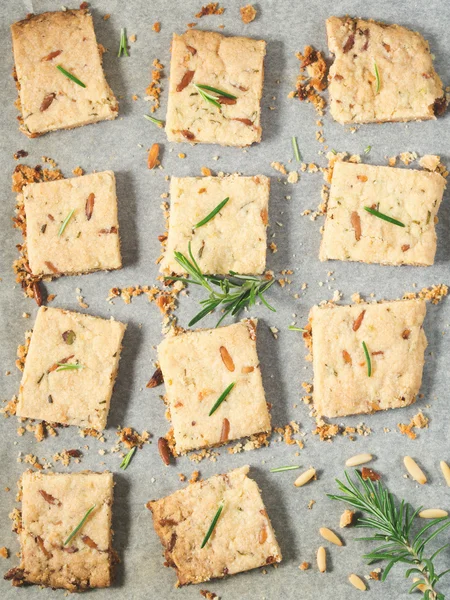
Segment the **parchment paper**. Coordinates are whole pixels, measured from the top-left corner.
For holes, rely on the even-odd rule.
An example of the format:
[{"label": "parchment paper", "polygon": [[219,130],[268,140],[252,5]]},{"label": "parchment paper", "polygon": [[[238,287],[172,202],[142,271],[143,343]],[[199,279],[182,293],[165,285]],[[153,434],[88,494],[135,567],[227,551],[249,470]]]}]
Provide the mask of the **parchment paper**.
[{"label": "parchment paper", "polygon": [[[341,437],[327,444],[311,434],[315,424],[302,400],[301,381],[312,381],[311,363],[306,363],[301,334],[286,330],[290,322],[305,323],[310,306],[342,291],[344,303],[351,303],[350,294],[359,291],[365,298],[396,299],[405,292],[448,281],[450,216],[448,192],[439,213],[437,258],[433,268],[395,267],[335,262],[319,263],[318,256],[322,218],[312,221],[299,213],[320,203],[321,175],[302,174],[298,184],[292,185],[271,168],[270,162],[292,160],[291,136],[296,134],[304,161],[325,165],[322,147],[315,139],[317,117],[312,106],[287,98],[299,71],[295,53],[310,43],[326,52],[325,18],[333,14],[362,16],[398,23],[418,30],[429,40],[443,84],[450,82],[450,52],[449,45],[450,3],[440,0],[397,2],[382,0],[319,2],[272,0],[257,2],[258,18],[248,26],[242,23],[238,11],[245,1],[225,0],[225,14],[195,19],[201,1],[94,0],[92,7],[98,41],[109,49],[103,60],[107,79],[120,101],[119,119],[68,131],[59,131],[29,141],[17,128],[9,25],[29,13],[60,9],[60,1],[2,1],[1,6],[1,200],[1,335],[0,356],[1,398],[6,401],[19,389],[20,375],[14,364],[17,347],[34,321],[37,308],[34,301],[24,298],[11,269],[21,237],[10,225],[15,203],[10,176],[16,164],[12,154],[21,149],[28,151],[27,165],[42,164],[42,155],[54,158],[67,177],[78,164],[87,172],[109,169],[116,171],[124,268],[117,272],[62,278],[46,286],[56,297],[51,305],[118,319],[129,323],[104,444],[91,438],[83,440],[74,426],[59,431],[58,436],[38,444],[30,433],[18,438],[16,418],[1,419],[0,546],[6,545],[14,556],[0,563],[4,571],[17,564],[18,544],[7,515],[15,505],[15,484],[27,465],[16,462],[19,451],[50,459],[56,451],[81,447],[84,459],[70,470],[110,468],[115,474],[114,545],[122,559],[113,588],[94,592],[97,599],[200,599],[200,589],[212,590],[225,600],[276,599],[357,598],[359,593],[346,580],[351,571],[366,576],[370,570],[361,558],[371,544],[354,541],[360,532],[350,528],[342,533],[346,546],[328,548],[329,573],[318,574],[314,556],[322,541],[317,530],[325,525],[336,529],[343,506],[328,500],[325,493],[336,491],[334,478],[343,476],[345,458],[366,450],[378,457],[373,465],[395,493],[420,506],[450,508],[449,494],[439,469],[439,459],[449,459],[449,300],[428,308],[425,326],[428,342],[421,400],[410,408],[343,420],[347,426],[365,422],[374,432],[354,441]],[[165,230],[160,195],[168,191],[167,175],[199,175],[202,165],[218,171],[272,176],[269,234],[278,247],[278,253],[268,252],[268,267],[278,275],[282,269],[293,269],[292,284],[282,289],[276,283],[268,297],[278,310],[273,314],[258,306],[251,314],[260,318],[258,347],[267,399],[272,405],[273,425],[282,426],[293,420],[300,423],[305,449],[273,441],[268,448],[232,455],[222,447],[216,462],[204,460],[197,468],[186,456],[167,469],[158,455],[156,440],[168,430],[160,395],[164,389],[146,389],[161,336],[160,310],[141,296],[126,306],[120,298],[111,305],[106,300],[110,287],[154,284],[160,247],[157,236]],[[267,49],[262,117],[263,142],[246,150],[208,145],[168,144],[164,132],[142,118],[150,106],[143,100],[154,57],[164,64],[163,92],[158,117],[165,119],[171,33],[184,31],[189,22],[198,22],[198,28],[266,39]],[[285,558],[279,567],[255,571],[206,584],[175,590],[175,572],[163,567],[162,550],[145,503],[181,488],[178,472],[189,476],[196,467],[203,478],[249,463],[252,476],[259,484]],[[364,125],[354,134],[324,116],[324,135],[330,148],[361,154],[369,144],[372,152],[363,158],[372,164],[387,164],[385,157],[408,151],[439,154],[445,163],[449,159],[450,114],[436,121],[405,124]],[[120,456],[110,453],[118,425],[150,430],[154,442],[137,453],[127,471],[119,471]],[[369,598],[408,598],[403,567],[395,568],[386,583],[370,582]],[[287,464],[318,468],[319,480],[299,490],[292,484],[298,472],[271,474],[269,468]],[[430,419],[430,426],[413,441],[398,433],[397,422],[407,423],[420,408]],[[16,590],[3,580],[0,585],[3,598],[62,598],[63,592],[31,588]],[[403,455],[417,457],[429,476],[429,484],[421,487],[404,478]],[[184,327],[196,311],[202,293],[192,289],[177,312]],[[128,58],[117,59],[121,26],[137,36]],[[161,143],[162,170],[148,171],[145,153],[153,142]],[[83,311],[75,298],[79,287],[90,308]],[[302,573],[297,566],[304,561],[312,562],[312,569]],[[160,34],[151,30],[153,22],[162,21]],[[202,326],[214,326],[216,317],[211,315]],[[278,339],[274,339],[269,327],[279,328]],[[448,550],[440,563],[450,563]],[[441,590],[450,590],[448,577]],[[58,463],[54,469],[68,471]],[[317,502],[308,510],[309,500]]]}]

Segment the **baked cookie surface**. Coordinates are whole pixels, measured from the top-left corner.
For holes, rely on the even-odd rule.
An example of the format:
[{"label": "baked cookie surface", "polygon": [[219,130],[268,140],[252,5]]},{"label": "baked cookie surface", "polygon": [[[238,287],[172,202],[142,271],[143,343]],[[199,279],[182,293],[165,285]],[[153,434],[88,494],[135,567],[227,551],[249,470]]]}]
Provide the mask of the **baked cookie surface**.
[{"label": "baked cookie surface", "polygon": [[[216,475],[206,480],[194,483],[162,499],[149,502],[146,506],[152,511],[155,530],[165,549],[166,561],[176,569],[179,584],[197,583],[234,574],[281,561],[282,556],[256,482],[247,477],[249,467],[245,466],[222,475]],[[221,502],[223,509],[207,544],[201,549],[202,542]]]},{"label": "baked cookie surface", "polygon": [[38,312],[29,347],[18,398],[17,415],[22,417],[103,430],[106,426],[112,392],[118,369],[122,340],[126,327],[123,323],[55,308],[41,307]]},{"label": "baked cookie surface", "polygon": [[[271,431],[270,416],[265,398],[256,346],[256,320],[249,319],[229,326],[185,332],[175,336],[168,336],[158,347],[158,356],[164,380],[173,428],[177,453],[182,453],[190,450],[209,447],[258,433]],[[232,383],[234,386],[219,407],[209,415],[217,400]]]},{"label": "baked cookie surface", "polygon": [[34,276],[89,273],[93,271],[119,269],[122,265],[120,247],[115,176],[113,172],[106,171],[68,179],[26,185],[22,192],[27,224],[26,234],[29,265]]},{"label": "baked cookie surface", "polygon": [[[37,473],[28,471],[22,475],[22,529],[19,534],[21,547],[21,564],[10,574],[14,584],[26,583],[55,588],[64,588],[70,591],[79,591],[101,587],[110,587],[113,561],[111,520],[113,497],[113,475],[108,472],[100,473],[86,472],[73,474]],[[79,524],[90,508],[96,505],[79,531],[69,542],[65,544],[69,536]]]},{"label": "baked cookie surface", "polygon": [[[27,135],[32,137],[54,130],[76,127],[104,120],[115,119],[118,113],[118,103],[105,78],[102,68],[102,55],[96,40],[92,18],[86,9],[48,12],[33,16],[13,24],[11,28],[15,66],[22,115],[21,130]],[[85,87],[79,85],[67,77],[57,69],[58,65],[77,78]]]},{"label": "baked cookie surface", "polygon": [[[268,222],[268,210],[270,179],[264,176],[244,177],[237,175],[224,177],[172,177],[170,188],[171,202],[168,237],[164,258],[161,264],[161,271],[168,273],[185,274],[174,257],[174,252],[178,251],[188,257],[188,246],[190,241],[193,255],[203,274],[227,274],[231,271],[241,274],[263,274],[266,262],[266,230]],[[196,228],[196,224],[206,217],[226,198],[230,198],[224,207],[206,224]]]},{"label": "baked cookie surface", "polygon": [[[310,322],[312,329],[312,346],[314,377],[313,402],[318,415],[326,417],[336,417],[402,407],[414,403],[421,385],[425,351],[427,342],[423,327],[426,310],[425,300],[414,299],[372,304],[361,303],[349,306],[314,306],[310,313]],[[370,359],[370,377],[363,342],[366,346]]]},{"label": "baked cookie surface", "polygon": [[[247,146],[261,140],[260,107],[263,84],[263,62],[265,54],[265,42],[243,37],[226,37],[218,33],[190,30],[181,36],[173,34],[169,94],[166,124],[166,131],[169,141],[182,142],[198,142],[237,146]],[[217,106],[203,98],[194,84],[210,86],[235,98],[219,97]]]},{"label": "baked cookie surface", "polygon": [[[331,259],[395,265],[405,264],[427,266],[433,264],[436,251],[436,241],[435,222],[445,188],[445,180],[440,174],[421,170],[415,170],[341,162],[335,162],[327,208],[327,213],[319,256],[321,261]],[[368,212],[366,208],[374,209],[381,214],[399,221],[403,226],[394,224]]]},{"label": "baked cookie surface", "polygon": [[326,23],[329,49],[335,59],[329,70],[330,111],[335,120],[342,124],[433,119],[444,110],[446,105],[442,83],[435,71],[428,43],[420,34],[404,27],[348,17],[330,17]]}]

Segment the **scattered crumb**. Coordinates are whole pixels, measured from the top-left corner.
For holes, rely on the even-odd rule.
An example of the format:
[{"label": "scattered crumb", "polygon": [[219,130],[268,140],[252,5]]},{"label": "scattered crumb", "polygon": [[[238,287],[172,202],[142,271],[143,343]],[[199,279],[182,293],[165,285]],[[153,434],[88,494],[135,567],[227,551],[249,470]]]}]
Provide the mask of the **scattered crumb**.
[{"label": "scattered crumb", "polygon": [[155,22],[152,27],[152,30],[158,33],[160,32],[161,28],[161,23],[159,22]]},{"label": "scattered crumb", "polygon": [[297,78],[296,87],[296,91],[289,94],[289,98],[297,97],[302,101],[310,102],[315,108],[317,113],[322,116],[326,104],[325,100],[319,93],[326,89],[326,81],[327,67],[323,56],[321,52],[316,50],[310,46],[304,48],[304,54],[298,53],[296,55],[300,62],[300,74]]},{"label": "scattered crumb", "polygon": [[433,172],[436,171],[437,167],[439,166],[440,160],[440,156],[434,155],[424,155],[419,161],[419,165],[423,168]]},{"label": "scattered crumb", "polygon": [[211,592],[205,589],[201,589],[200,592],[201,596],[202,596],[208,600],[219,600],[219,597],[213,592]]},{"label": "scattered crumb", "polygon": [[432,286],[428,288],[422,288],[422,290],[416,293],[414,292],[407,293],[403,295],[403,299],[408,299],[419,298],[431,301],[432,304],[438,304],[448,293],[448,286],[444,284],[438,284]]},{"label": "scattered crumb", "polygon": [[219,15],[223,14],[225,9],[222,7],[220,7],[218,2],[210,2],[210,3],[206,5],[201,8],[200,12],[195,15],[195,18],[201,18],[205,16],[212,15]]},{"label": "scattered crumb", "polygon": [[150,83],[145,90],[146,97],[145,98],[146,101],[152,101],[153,103],[150,109],[151,112],[155,112],[160,106],[160,97],[162,90],[160,83],[164,66],[163,66],[156,57],[153,61],[152,79]]},{"label": "scattered crumb", "polygon": [[82,176],[84,174],[84,170],[79,166],[72,170],[72,173],[76,176]]},{"label": "scattered crumb", "polygon": [[311,565],[310,563],[305,561],[306,562],[302,562],[299,566],[299,569],[303,571],[310,569]]},{"label": "scattered crumb", "polygon": [[256,18],[257,12],[253,5],[250,5],[250,4],[240,8],[240,10],[241,18],[244,24],[247,24],[251,22]]},{"label": "scattered crumb", "polygon": [[429,419],[420,411],[415,415],[413,416],[409,424],[400,423],[397,425],[400,431],[403,435],[407,435],[412,440],[416,439],[417,435],[414,430],[416,428],[421,429],[428,428]]},{"label": "scattered crumb", "polygon": [[340,518],[340,527],[343,528],[350,526],[352,524],[355,512],[349,509],[346,509],[342,514]]},{"label": "scattered crumb", "polygon": [[9,551],[5,546],[0,548],[0,556],[5,559],[9,558]]}]

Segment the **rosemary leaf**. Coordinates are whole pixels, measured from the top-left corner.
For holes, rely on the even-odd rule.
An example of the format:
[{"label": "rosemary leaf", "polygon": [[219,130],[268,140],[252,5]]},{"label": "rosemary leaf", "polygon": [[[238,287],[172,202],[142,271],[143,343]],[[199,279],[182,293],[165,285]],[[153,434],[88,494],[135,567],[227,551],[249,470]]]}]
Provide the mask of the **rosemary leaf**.
[{"label": "rosemary leaf", "polygon": [[205,92],[211,92],[219,96],[221,96],[234,100],[238,99],[236,98],[238,97],[222,90],[207,85],[199,84],[194,84],[195,87]]},{"label": "rosemary leaf", "polygon": [[236,382],[232,382],[224,391],[220,396],[216,402],[211,409],[208,416],[211,416],[219,407],[229,394],[236,384]]},{"label": "rosemary leaf", "polygon": [[219,507],[204,538],[201,545],[201,549],[203,549],[205,545],[206,545],[212,534],[220,516],[224,507],[224,503],[223,501],[219,503]]},{"label": "rosemary leaf", "polygon": [[297,162],[301,162],[301,157],[299,149],[297,140],[295,136],[293,136],[292,139],[292,143],[295,159],[296,157]]},{"label": "rosemary leaf", "polygon": [[220,103],[211,95],[207,94],[195,84],[194,85],[202,98],[207,102],[208,102],[220,109],[221,107]]},{"label": "rosemary leaf", "polygon": [[290,466],[283,466],[269,469],[271,473],[284,472],[282,471],[296,470],[300,468],[301,467],[297,465],[294,465]]},{"label": "rosemary leaf", "polygon": [[289,327],[288,325],[288,330],[295,331],[306,332],[306,329],[299,327],[295,327],[297,326],[290,325]]},{"label": "rosemary leaf", "polygon": [[57,363],[58,367],[56,368],[56,372],[67,370],[77,370],[82,369],[85,367],[83,365],[76,363]]},{"label": "rosemary leaf", "polygon": [[380,77],[377,64],[374,60],[374,68],[376,80],[376,94],[378,94],[380,90],[381,84]]},{"label": "rosemary leaf", "polygon": [[364,209],[369,213],[381,219],[401,227],[405,227],[405,224],[389,216],[382,213],[377,210],[370,207],[365,206]]},{"label": "rosemary leaf", "polygon": [[67,216],[61,225],[60,230],[59,228],[58,236],[60,237],[63,233],[67,225],[72,217],[74,213],[75,209],[72,209]]},{"label": "rosemary leaf", "polygon": [[363,340],[362,344],[366,360],[367,366],[367,371],[368,377],[371,377],[372,373],[371,357],[368,351],[366,343]]},{"label": "rosemary leaf", "polygon": [[95,503],[86,513],[79,523],[75,528],[69,535],[63,544],[64,546],[68,545],[84,525],[89,516],[96,507]]},{"label": "rosemary leaf", "polygon": [[[450,569],[438,573],[433,561],[449,544],[444,544],[427,559],[423,554],[426,545],[450,527],[450,517],[433,518],[424,528],[417,525],[421,508],[415,510],[405,501],[398,502],[381,481],[364,480],[359,471],[355,469],[356,481],[345,472],[346,482],[336,481],[341,495],[328,495],[333,500],[344,502],[364,514],[358,519],[357,526],[375,530],[372,536],[358,539],[369,541],[377,541],[382,544],[364,556],[369,564],[380,561],[388,561],[382,576],[383,582],[394,565],[398,563],[404,563],[408,565],[405,578],[415,575],[419,577],[418,585],[424,585],[425,589],[424,600],[444,600],[444,594],[437,589],[441,579]],[[449,535],[445,534],[443,539],[447,541]]]},{"label": "rosemary leaf", "polygon": [[157,125],[158,127],[163,128],[164,126],[164,122],[150,115],[144,115],[144,119],[145,118],[150,121]]},{"label": "rosemary leaf", "polygon": [[60,65],[57,65],[56,68],[63,74],[72,81],[83,88],[86,88],[86,85],[82,82],[76,77],[72,74],[66,70]]},{"label": "rosemary leaf", "polygon": [[127,454],[123,459],[120,465],[120,468],[124,470],[128,467],[129,464],[137,449],[137,447],[135,446],[131,448]]},{"label": "rosemary leaf", "polygon": [[364,150],[365,155],[366,154],[370,153],[372,146],[368,145]]},{"label": "rosemary leaf", "polygon": [[125,56],[129,56],[127,45],[127,39],[126,32],[125,28],[122,28],[121,31],[120,44],[118,53],[118,57],[122,57],[122,52]]},{"label": "rosemary leaf", "polygon": [[221,202],[203,219],[194,226],[194,228],[198,228],[204,225],[216,216],[220,211],[227,203],[229,201],[229,197],[227,197]]}]

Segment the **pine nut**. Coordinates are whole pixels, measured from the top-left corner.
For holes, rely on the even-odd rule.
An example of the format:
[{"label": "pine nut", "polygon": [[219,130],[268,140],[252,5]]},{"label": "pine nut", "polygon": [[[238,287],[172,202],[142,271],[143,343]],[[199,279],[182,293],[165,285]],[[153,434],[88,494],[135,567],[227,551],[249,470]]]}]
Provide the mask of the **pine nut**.
[{"label": "pine nut", "polygon": [[409,456],[404,456],[404,464],[408,472],[415,481],[420,484],[424,484],[427,482],[427,478],[422,470],[416,462],[416,461]]},{"label": "pine nut", "polygon": [[295,481],[294,484],[296,487],[300,487],[304,485],[310,481],[316,474],[316,470],[314,468],[310,468],[299,476]]},{"label": "pine nut", "polygon": [[360,577],[355,574],[350,574],[349,579],[350,583],[357,589],[361,591],[366,591],[367,587],[365,583]]},{"label": "pine nut", "polygon": [[342,541],[333,531],[328,528],[323,527],[319,529],[319,532],[322,537],[326,540],[338,546],[343,546],[343,542]]},{"label": "pine nut", "polygon": [[450,468],[448,464],[444,461],[441,461],[440,464],[441,469],[445,480],[448,486],[450,487]]},{"label": "pine nut", "polygon": [[426,519],[434,519],[438,518],[447,517],[448,516],[448,512],[444,510],[440,509],[424,509],[426,510],[422,510],[419,514],[419,517]]},{"label": "pine nut", "polygon": [[373,456],[371,454],[367,453],[363,453],[363,454],[356,455],[347,459],[346,463],[344,464],[348,467],[354,467],[362,464],[367,463],[373,460]]},{"label": "pine nut", "polygon": [[322,573],[326,572],[326,552],[325,548],[322,546],[318,548],[317,555],[317,562],[319,570]]}]

